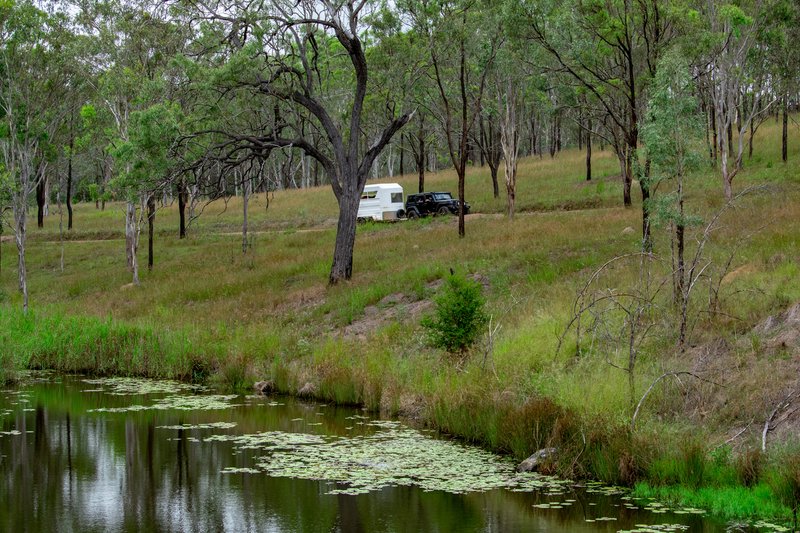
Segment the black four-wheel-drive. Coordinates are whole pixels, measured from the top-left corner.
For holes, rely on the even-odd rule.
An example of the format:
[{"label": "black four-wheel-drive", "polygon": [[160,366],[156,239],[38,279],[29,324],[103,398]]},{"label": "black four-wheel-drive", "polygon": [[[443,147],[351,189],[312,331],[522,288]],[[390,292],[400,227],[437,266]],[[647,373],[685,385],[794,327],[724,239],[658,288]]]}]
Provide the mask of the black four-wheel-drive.
[{"label": "black four-wheel-drive", "polygon": [[[447,192],[433,192],[429,193],[411,194],[407,196],[406,205],[406,215],[410,220],[429,215],[441,215],[458,214],[459,206],[459,200],[452,197],[451,193]],[[470,208],[469,203],[464,202],[464,213],[468,215]]]}]

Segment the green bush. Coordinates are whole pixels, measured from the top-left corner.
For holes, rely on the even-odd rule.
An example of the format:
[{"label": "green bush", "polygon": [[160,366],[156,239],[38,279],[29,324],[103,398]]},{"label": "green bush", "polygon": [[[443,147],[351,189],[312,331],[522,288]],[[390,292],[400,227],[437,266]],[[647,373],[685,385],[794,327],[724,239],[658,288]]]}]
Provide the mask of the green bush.
[{"label": "green bush", "polygon": [[429,332],[431,344],[436,347],[444,349],[451,353],[463,353],[474,344],[481,334],[482,328],[488,321],[488,317],[485,311],[485,303],[480,284],[461,275],[453,273],[447,279],[445,284],[439,294],[434,298],[435,308],[433,315],[424,318],[421,323]]}]

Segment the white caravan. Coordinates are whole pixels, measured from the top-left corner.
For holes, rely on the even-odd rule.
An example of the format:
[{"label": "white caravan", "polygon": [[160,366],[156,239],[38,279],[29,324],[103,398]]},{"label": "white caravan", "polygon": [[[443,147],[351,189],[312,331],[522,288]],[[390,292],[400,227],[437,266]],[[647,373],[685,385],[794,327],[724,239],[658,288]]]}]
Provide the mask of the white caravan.
[{"label": "white caravan", "polygon": [[396,220],[405,216],[403,187],[396,183],[388,184],[376,184],[366,185],[362,194],[357,215],[357,221],[362,222],[370,219],[378,221],[391,220]]}]

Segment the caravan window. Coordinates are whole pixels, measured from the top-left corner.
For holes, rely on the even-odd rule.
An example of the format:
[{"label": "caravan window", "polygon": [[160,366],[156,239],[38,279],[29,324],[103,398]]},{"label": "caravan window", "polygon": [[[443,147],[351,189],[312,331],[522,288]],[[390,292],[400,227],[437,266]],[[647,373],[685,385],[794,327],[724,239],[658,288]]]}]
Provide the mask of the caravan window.
[{"label": "caravan window", "polygon": [[397,192],[395,193],[391,193],[391,203],[402,203],[403,201],[403,193],[401,192]]},{"label": "caravan window", "polygon": [[364,191],[362,194],[361,198],[362,200],[369,199],[373,199],[377,196],[377,191]]}]

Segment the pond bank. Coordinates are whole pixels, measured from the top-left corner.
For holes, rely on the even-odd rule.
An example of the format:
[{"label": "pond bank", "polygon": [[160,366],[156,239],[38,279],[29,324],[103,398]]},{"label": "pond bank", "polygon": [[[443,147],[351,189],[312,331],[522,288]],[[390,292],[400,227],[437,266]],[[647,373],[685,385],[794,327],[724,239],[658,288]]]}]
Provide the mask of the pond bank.
[{"label": "pond bank", "polygon": [[[308,382],[314,385],[313,397],[338,404],[362,405],[374,412],[411,417],[425,425],[482,447],[521,459],[541,448],[552,446],[560,451],[555,461],[545,467],[545,472],[573,478],[596,479],[614,485],[636,486],[636,492],[670,499],[681,505],[704,505],[724,519],[789,519],[792,511],[784,504],[800,476],[800,469],[794,472],[797,454],[785,449],[756,459],[757,465],[742,464],[723,451],[709,454],[698,437],[688,438],[697,428],[644,425],[632,434],[625,422],[611,417],[586,420],[551,399],[501,389],[486,375],[476,376],[470,381],[459,381],[449,388],[435,387],[423,378],[437,372],[437,362],[428,361],[428,368],[408,370],[410,376],[401,376],[387,363],[390,353],[356,361],[346,345],[332,341],[302,357],[288,360],[278,355],[267,359],[232,353],[230,346],[197,339],[187,333],[126,324],[116,321],[56,314],[23,316],[4,307],[0,309],[3,372],[9,374],[16,368],[41,368],[98,375],[119,375],[177,379],[194,382],[209,382],[231,391],[249,389],[258,378],[270,378],[277,392],[295,394]],[[752,469],[756,478],[742,479]]]}]

